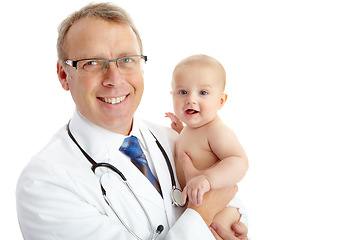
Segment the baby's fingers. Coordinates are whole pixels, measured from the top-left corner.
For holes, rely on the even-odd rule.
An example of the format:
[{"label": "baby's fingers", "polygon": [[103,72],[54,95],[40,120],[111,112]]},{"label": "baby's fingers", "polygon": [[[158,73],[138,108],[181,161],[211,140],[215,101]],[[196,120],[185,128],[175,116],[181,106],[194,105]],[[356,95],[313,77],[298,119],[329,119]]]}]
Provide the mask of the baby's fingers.
[{"label": "baby's fingers", "polygon": [[203,205],[202,204],[202,201],[204,194],[206,191],[204,191],[200,189],[199,189],[197,197],[197,201],[199,206]]},{"label": "baby's fingers", "polygon": [[198,197],[198,189],[194,188],[191,192],[191,195],[189,196],[189,200],[194,204],[198,206],[199,206]]},{"label": "baby's fingers", "polygon": [[182,201],[184,205],[186,202],[187,196],[188,198],[187,190],[187,186],[185,186],[182,193]]},{"label": "baby's fingers", "polygon": [[166,112],[165,115],[165,117],[167,117],[171,119],[171,121],[175,121],[174,116],[174,114],[170,112]]}]

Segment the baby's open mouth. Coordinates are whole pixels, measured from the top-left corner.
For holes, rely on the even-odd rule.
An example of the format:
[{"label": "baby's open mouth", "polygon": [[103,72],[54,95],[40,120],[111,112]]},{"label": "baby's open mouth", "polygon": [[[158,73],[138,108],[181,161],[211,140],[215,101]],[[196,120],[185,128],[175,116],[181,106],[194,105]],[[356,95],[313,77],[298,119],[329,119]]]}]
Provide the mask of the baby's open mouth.
[{"label": "baby's open mouth", "polygon": [[186,112],[188,115],[193,115],[199,113],[199,111],[192,109],[187,109]]}]

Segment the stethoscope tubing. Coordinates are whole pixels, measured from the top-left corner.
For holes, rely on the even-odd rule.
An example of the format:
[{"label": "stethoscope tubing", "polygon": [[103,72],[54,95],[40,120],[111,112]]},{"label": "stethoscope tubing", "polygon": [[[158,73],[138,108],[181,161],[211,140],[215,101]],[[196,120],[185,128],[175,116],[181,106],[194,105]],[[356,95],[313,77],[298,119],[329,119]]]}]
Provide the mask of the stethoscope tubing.
[{"label": "stethoscope tubing", "polygon": [[[129,232],[137,239],[139,240],[143,240],[141,238],[137,236],[121,217],[113,206],[111,202],[107,196],[106,197],[106,193],[102,185],[102,176],[104,175],[101,175],[99,179],[99,181],[101,188],[103,192],[103,197],[107,204],[108,205],[119,220],[127,230]],[[150,229],[154,229],[153,224],[149,215],[145,208],[133,190],[131,186],[127,181],[128,180],[122,180],[135,198],[141,207],[146,216],[147,219],[149,224]],[[95,170],[96,169],[92,170],[95,171]],[[102,166],[97,166],[100,167]],[[153,235],[155,234],[154,232]]]}]

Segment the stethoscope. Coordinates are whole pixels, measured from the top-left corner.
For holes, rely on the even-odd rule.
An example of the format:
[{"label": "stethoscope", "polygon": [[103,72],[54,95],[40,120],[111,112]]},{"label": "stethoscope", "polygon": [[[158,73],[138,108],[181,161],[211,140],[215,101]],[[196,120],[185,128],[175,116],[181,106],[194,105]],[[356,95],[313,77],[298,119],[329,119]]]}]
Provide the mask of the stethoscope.
[{"label": "stethoscope", "polygon": [[[91,169],[95,175],[96,168],[102,167],[107,168],[111,170],[117,174],[130,191],[141,207],[146,216],[150,227],[153,231],[152,237],[149,239],[155,240],[161,233],[164,229],[163,225],[158,225],[156,229],[155,229],[147,211],[133,190],[131,186],[122,172],[112,165],[104,162],[98,163],[86,153],[80,145],[76,140],[72,134],[69,127],[70,121],[67,125],[67,131],[69,136],[83,154],[92,165]],[[182,194],[181,190],[176,187],[176,183],[174,173],[172,169],[170,161],[167,154],[162,146],[158,140],[153,133],[149,130],[152,135],[153,136],[158,147],[162,153],[166,161],[169,171],[171,178],[172,185],[172,189],[170,193],[172,204],[177,207],[184,207],[185,205],[182,201]],[[106,192],[102,184],[102,176],[101,174],[99,181],[103,197],[108,206],[109,206],[119,220],[124,226],[136,239],[141,240],[141,238],[133,231],[131,229],[120,216],[114,208],[111,202],[106,195]]]}]

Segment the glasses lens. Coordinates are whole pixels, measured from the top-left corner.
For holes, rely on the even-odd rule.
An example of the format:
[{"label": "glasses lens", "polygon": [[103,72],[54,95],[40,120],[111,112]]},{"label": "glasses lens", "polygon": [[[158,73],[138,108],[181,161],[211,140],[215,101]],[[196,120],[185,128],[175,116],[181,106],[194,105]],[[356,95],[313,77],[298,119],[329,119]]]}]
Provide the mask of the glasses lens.
[{"label": "glasses lens", "polygon": [[125,73],[133,73],[140,72],[144,69],[143,68],[145,61],[143,56],[129,56],[127,57],[119,58],[117,61],[118,69],[119,67],[120,72]]},{"label": "glasses lens", "polygon": [[77,68],[80,75],[98,75],[105,74],[106,71],[107,61],[103,60],[92,59],[88,60],[82,60],[77,63]]}]

